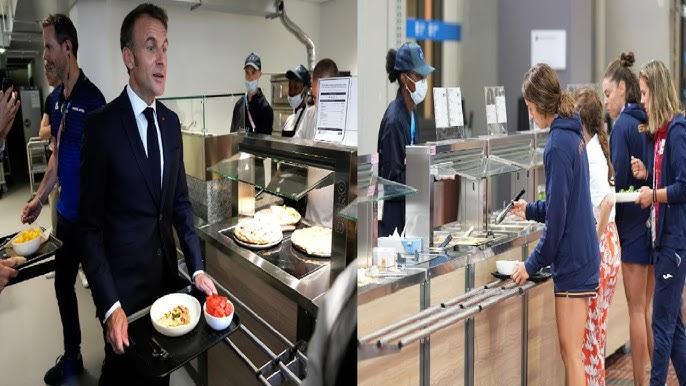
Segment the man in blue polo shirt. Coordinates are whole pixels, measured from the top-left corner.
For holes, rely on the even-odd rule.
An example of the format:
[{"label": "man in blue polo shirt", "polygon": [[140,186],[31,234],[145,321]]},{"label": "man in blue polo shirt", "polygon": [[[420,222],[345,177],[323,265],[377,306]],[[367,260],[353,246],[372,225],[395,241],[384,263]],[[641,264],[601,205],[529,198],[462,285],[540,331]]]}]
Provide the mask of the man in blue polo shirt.
[{"label": "man in blue polo shirt", "polygon": [[79,197],[80,153],[84,126],[87,114],[105,105],[105,98],[97,87],[91,83],[78,66],[77,59],[78,41],[76,29],[68,17],[61,14],[50,15],[43,23],[44,59],[46,70],[62,83],[57,88],[57,102],[50,106],[50,124],[54,151],[49,161],[48,168],[35,196],[23,209],[21,219],[22,223],[31,223],[36,220],[51,191],[59,180],[61,191],[57,206],[58,217],[57,226],[57,237],[63,241],[63,247],[55,256],[55,290],[63,329],[64,343],[64,354],[58,357],[55,365],[45,373],[44,382],[50,385],[59,385],[83,373],[83,364],[80,352],[81,338],[77,302],[74,286],[81,258],[76,222],[78,218]]}]

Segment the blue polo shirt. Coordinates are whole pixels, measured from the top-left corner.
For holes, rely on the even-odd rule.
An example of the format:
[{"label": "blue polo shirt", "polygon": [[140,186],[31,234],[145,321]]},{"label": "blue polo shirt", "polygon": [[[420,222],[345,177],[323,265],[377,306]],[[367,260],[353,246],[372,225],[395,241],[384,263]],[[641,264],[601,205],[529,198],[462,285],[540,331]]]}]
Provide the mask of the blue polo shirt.
[{"label": "blue polo shirt", "polygon": [[65,100],[63,92],[64,85],[57,86],[51,95],[56,93],[56,98],[52,102],[48,97],[47,101],[51,103],[50,110],[46,108],[50,121],[52,134],[56,139],[64,111],[65,117],[65,123],[61,135],[59,149],[58,177],[61,188],[60,196],[56,208],[59,214],[71,222],[77,222],[79,202],[80,153],[86,116],[95,110],[105,105],[106,101],[102,93],[84,74],[80,69],[78,79],[72,91],[69,99]]},{"label": "blue polo shirt", "polygon": [[[59,92],[58,88],[54,88],[52,92],[46,97],[44,107],[44,113],[51,117],[55,110],[59,111],[59,102],[58,100]],[[49,123],[51,124],[52,120],[49,117]]]}]

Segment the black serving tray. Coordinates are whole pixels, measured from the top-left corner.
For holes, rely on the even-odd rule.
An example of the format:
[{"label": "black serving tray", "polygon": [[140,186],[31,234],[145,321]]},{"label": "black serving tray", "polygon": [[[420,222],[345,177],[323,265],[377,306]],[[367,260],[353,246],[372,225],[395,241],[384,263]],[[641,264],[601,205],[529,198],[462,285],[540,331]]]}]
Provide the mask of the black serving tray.
[{"label": "black serving tray", "polygon": [[[54,271],[54,260],[44,261],[55,255],[62,247],[63,243],[51,234],[48,239],[41,246],[36,253],[29,256],[25,256],[27,262],[17,268],[18,275],[9,282],[8,285],[16,284],[50,272]],[[12,234],[0,237],[0,245],[4,245],[8,241],[17,235],[19,231]],[[5,247],[0,250],[0,259],[6,259],[10,257]]]},{"label": "black serving tray", "polygon": [[[549,267],[544,267],[535,274],[529,277],[528,280],[537,283],[545,282],[552,277]],[[511,275],[503,275],[496,271],[490,274],[498,279],[507,280],[511,279]]]},{"label": "black serving tray", "polygon": [[[143,375],[152,378],[163,377],[180,368],[217,344],[237,330],[240,324],[240,320],[234,308],[234,314],[231,324],[227,329],[220,331],[213,330],[206,322],[202,314],[197,325],[191,332],[179,337],[167,337],[157,332],[152,325],[148,312],[137,319],[129,323],[128,332],[130,346],[127,349],[126,353],[134,364]],[[194,288],[190,290],[186,289],[180,292],[188,293],[198,299],[202,306],[205,301],[206,295]],[[168,353],[164,357],[154,354],[156,345]]]}]

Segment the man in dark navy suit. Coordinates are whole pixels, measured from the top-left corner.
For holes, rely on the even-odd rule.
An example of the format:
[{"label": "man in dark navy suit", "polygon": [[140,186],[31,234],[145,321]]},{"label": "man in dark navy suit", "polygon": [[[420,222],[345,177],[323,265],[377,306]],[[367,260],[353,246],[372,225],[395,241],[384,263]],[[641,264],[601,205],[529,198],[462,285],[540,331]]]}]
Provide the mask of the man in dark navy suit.
[{"label": "man in dark navy suit", "polygon": [[119,97],[87,118],[82,157],[81,202],[79,223],[83,242],[85,267],[99,317],[104,323],[106,346],[100,385],[143,385],[168,384],[168,378],[159,380],[144,379],[132,366],[124,352],[129,345],[127,316],[149,305],[159,296],[177,289],[179,280],[172,226],[176,231],[194,285],[207,294],[216,294],[215,285],[204,272],[199,240],[194,228],[192,209],[189,201],[182,152],[180,125],[177,115],[154,98],[164,93],[167,67],[167,16],[164,10],[151,4],[141,4],[128,14],[123,21],[120,40],[123,59],[129,74],[129,82]]}]

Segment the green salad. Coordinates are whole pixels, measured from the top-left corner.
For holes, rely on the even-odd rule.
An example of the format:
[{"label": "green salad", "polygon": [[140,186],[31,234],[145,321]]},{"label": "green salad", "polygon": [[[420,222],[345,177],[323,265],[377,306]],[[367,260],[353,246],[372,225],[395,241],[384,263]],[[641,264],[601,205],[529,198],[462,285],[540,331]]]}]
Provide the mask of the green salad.
[{"label": "green salad", "polygon": [[622,189],[618,192],[621,193],[629,193],[638,192],[638,190],[633,187],[635,186],[631,186],[627,189]]}]

